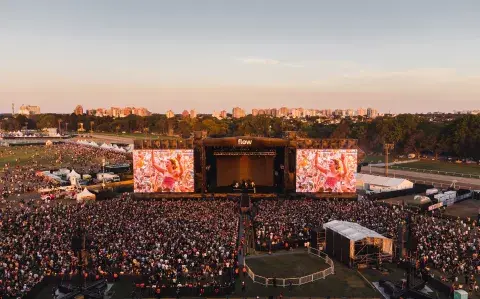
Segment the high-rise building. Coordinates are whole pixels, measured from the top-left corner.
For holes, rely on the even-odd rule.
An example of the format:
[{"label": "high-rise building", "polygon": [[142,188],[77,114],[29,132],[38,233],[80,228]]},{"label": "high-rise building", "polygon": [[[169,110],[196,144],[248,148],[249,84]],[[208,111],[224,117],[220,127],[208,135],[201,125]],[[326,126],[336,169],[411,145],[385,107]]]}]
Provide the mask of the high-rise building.
[{"label": "high-rise building", "polygon": [[364,116],[368,113],[367,112],[364,108],[360,108],[358,109],[357,110],[357,116]]},{"label": "high-rise building", "polygon": [[257,116],[259,114],[259,110],[257,109],[252,109],[252,116]]},{"label": "high-rise building", "polygon": [[371,108],[367,108],[367,116],[368,118],[372,118],[372,119],[377,117],[378,115],[378,111],[375,109]]},{"label": "high-rise building", "polygon": [[134,112],[135,108],[127,107],[126,107],[122,109],[121,114],[120,116],[122,117],[126,117],[132,114],[136,114]]},{"label": "high-rise building", "polygon": [[286,107],[281,107],[278,112],[277,115],[279,117],[283,117],[288,116],[289,112],[289,109]]},{"label": "high-rise building", "polygon": [[109,115],[115,118],[120,117],[121,113],[121,109],[117,107],[111,107]]},{"label": "high-rise building", "polygon": [[220,117],[223,119],[227,118],[227,112],[224,110],[223,109],[220,113]]},{"label": "high-rise building", "polygon": [[302,116],[301,112],[302,114],[302,111],[301,110],[296,108],[292,108],[290,111],[290,116],[293,118],[298,118]]},{"label": "high-rise building", "polygon": [[77,105],[76,108],[75,108],[73,113],[76,115],[83,115],[84,111],[82,106],[81,105]]},{"label": "high-rise building", "polygon": [[29,115],[33,115],[40,114],[40,107],[38,106],[26,105],[22,105],[21,107],[20,105],[19,114],[20,114],[28,116]]},{"label": "high-rise building", "polygon": [[190,117],[192,118],[196,118],[197,117],[197,113],[195,109],[192,109],[190,112]]},{"label": "high-rise building", "polygon": [[236,107],[235,106],[232,110],[232,114],[233,118],[240,118],[245,117],[245,112],[242,108]]},{"label": "high-rise building", "polygon": [[173,111],[172,110],[168,110],[166,113],[166,117],[169,118],[173,118],[175,115]]},{"label": "high-rise building", "polygon": [[372,108],[367,108],[367,117],[370,118],[374,118],[378,116],[378,111]]},{"label": "high-rise building", "polygon": [[352,109],[348,109],[345,111],[345,115],[349,117],[353,117],[355,114],[354,110]]},{"label": "high-rise building", "polygon": [[188,110],[184,110],[182,113],[182,117],[185,118],[190,117],[190,112],[189,114]]}]

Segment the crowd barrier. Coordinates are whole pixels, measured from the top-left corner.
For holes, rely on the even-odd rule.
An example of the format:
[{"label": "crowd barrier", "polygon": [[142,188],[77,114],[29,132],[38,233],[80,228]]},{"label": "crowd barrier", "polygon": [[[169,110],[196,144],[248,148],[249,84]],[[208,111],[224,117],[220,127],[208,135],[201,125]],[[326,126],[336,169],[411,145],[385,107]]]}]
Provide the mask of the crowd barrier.
[{"label": "crowd barrier", "polygon": [[324,253],[316,249],[310,247],[308,250],[308,254],[311,254],[325,260],[325,261],[330,267],[324,270],[313,273],[302,277],[288,278],[274,278],[257,275],[253,272],[245,261],[245,266],[247,270],[247,273],[254,283],[257,283],[266,286],[271,286],[275,285],[281,287],[287,287],[291,285],[297,286],[309,283],[316,281],[320,279],[324,279],[328,276],[334,273],[334,262]]}]

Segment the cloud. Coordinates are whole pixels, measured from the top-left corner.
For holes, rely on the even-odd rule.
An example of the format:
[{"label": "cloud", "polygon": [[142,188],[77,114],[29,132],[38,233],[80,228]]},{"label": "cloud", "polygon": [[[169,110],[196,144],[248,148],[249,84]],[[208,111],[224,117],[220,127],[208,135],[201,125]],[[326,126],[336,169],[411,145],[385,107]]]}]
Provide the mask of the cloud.
[{"label": "cloud", "polygon": [[247,57],[243,58],[239,58],[240,61],[245,64],[262,65],[274,65],[286,67],[297,68],[303,67],[303,65],[296,63],[286,61],[282,61],[274,59],[261,58],[257,57]]},{"label": "cloud", "polygon": [[318,88],[335,90],[366,91],[426,91],[431,92],[435,91],[442,92],[456,92],[460,93],[471,92],[477,93],[480,92],[480,77],[458,73],[456,69],[440,68],[425,68],[423,69],[412,69],[392,71],[366,70],[361,70],[350,72],[346,72],[340,75],[328,76],[312,81],[312,85]]}]

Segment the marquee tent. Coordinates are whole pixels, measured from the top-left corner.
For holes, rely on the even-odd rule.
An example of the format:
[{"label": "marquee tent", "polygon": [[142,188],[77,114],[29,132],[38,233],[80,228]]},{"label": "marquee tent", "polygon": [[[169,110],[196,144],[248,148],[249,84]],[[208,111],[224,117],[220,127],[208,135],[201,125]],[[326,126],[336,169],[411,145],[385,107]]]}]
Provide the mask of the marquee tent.
[{"label": "marquee tent", "polygon": [[393,252],[393,241],[374,231],[352,222],[334,220],[324,224],[326,245],[326,253],[330,256],[350,266],[365,265],[380,261],[390,260]]},{"label": "marquee tent", "polygon": [[92,193],[86,188],[84,188],[84,190],[76,195],[76,197],[77,201],[94,200],[96,199],[96,195]]},{"label": "marquee tent", "polygon": [[360,190],[371,190],[377,193],[395,191],[399,190],[412,189],[414,186],[413,182],[405,179],[399,178],[393,178],[381,176],[369,175],[370,174],[356,173],[357,189]]},{"label": "marquee tent", "polygon": [[81,177],[81,175],[76,172],[76,171],[72,169],[72,170],[68,175],[67,173],[67,178],[70,179],[73,177],[77,178],[78,179],[82,178]]}]

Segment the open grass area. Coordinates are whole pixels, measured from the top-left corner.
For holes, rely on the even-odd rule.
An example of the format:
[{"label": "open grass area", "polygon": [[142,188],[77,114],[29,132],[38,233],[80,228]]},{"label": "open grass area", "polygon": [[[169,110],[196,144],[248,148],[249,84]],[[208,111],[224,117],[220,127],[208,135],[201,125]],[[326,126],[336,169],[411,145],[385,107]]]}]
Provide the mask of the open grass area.
[{"label": "open grass area", "polygon": [[406,164],[400,165],[395,165],[390,167],[393,169],[398,169],[416,171],[426,170],[431,171],[436,171],[442,174],[452,175],[455,173],[459,174],[480,175],[480,166],[476,164],[459,164],[448,162],[439,161],[435,161],[421,160],[423,161],[414,162]]},{"label": "open grass area", "polygon": [[118,136],[117,137],[131,138],[136,140],[151,139],[155,140],[160,139],[178,139],[181,137],[173,136],[163,136],[150,134],[140,133],[118,133],[120,134],[112,133],[95,133],[95,135]]},{"label": "open grass area", "polygon": [[327,269],[329,266],[324,260],[316,256],[310,255],[306,252],[298,252],[291,254],[254,256],[246,260],[247,264],[256,275],[273,278],[273,277],[282,278],[286,278],[301,277]]},{"label": "open grass area", "polygon": [[[367,155],[365,158],[364,162],[373,163],[384,163],[385,161],[385,156],[383,155]],[[389,156],[389,162],[400,161],[411,160],[407,158],[400,158],[393,156]]]},{"label": "open grass area", "polygon": [[0,164],[1,168],[8,163],[13,166],[20,166],[32,164],[33,159],[37,161],[39,165],[54,165],[57,158],[57,156],[52,153],[51,149],[49,149],[44,146],[20,146],[16,147],[0,147]]}]

